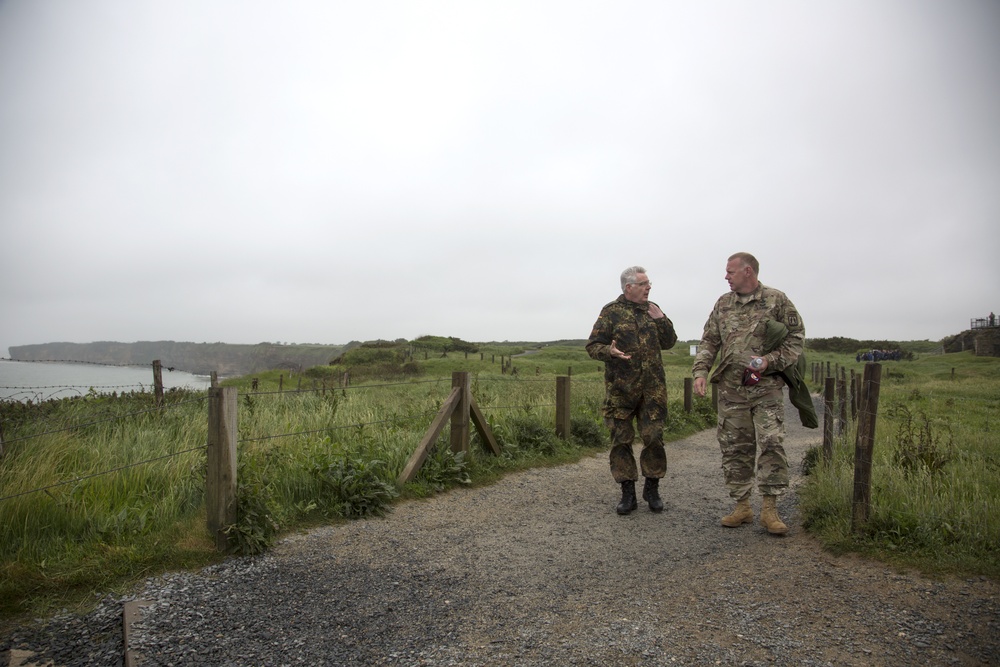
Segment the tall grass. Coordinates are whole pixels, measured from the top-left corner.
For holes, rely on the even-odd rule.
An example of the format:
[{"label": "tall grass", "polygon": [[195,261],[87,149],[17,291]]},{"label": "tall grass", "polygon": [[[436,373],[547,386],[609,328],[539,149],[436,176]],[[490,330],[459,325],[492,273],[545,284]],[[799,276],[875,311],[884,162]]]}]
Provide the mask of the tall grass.
[{"label": "tall grass", "polygon": [[[608,447],[599,409],[604,398],[603,365],[589,359],[581,346],[550,346],[513,359],[517,374],[501,373],[499,347],[495,359],[457,353],[417,362],[425,372],[414,379],[384,378],[342,388],[319,368],[303,374],[271,372],[230,380],[238,390],[238,521],[228,529],[234,543],[246,554],[263,550],[283,531],[381,513],[398,497],[421,497],[459,485],[487,483],[513,470],[575,460]],[[88,592],[124,586],[138,577],[168,569],[203,565],[220,559],[206,528],[204,500],[208,406],[205,393],[169,391],[164,409],[156,409],[151,395],[91,396],[30,406],[0,404],[7,447],[0,464],[0,617],[8,618],[85,598]],[[398,490],[394,483],[450,391],[453,370],[470,371],[473,396],[503,448],[503,456],[488,454],[476,436],[468,453],[451,453],[446,431],[412,483]],[[707,427],[715,420],[706,400],[690,415],[681,410],[682,380],[690,371],[690,357],[665,353],[672,400],[668,437],[679,438]],[[572,369],[572,438],[555,438],[555,377]]]},{"label": "tall grass", "polygon": [[[872,460],[870,521],[852,533],[851,508],[853,488],[854,428],[849,428],[836,443],[833,463],[814,466],[802,493],[802,511],[806,526],[829,548],[837,552],[855,551],[907,567],[916,567],[929,572],[959,572],[1000,576],[1000,374],[1000,359],[976,357],[969,353],[918,357],[914,362],[884,362]],[[862,365],[843,355],[836,362],[860,372]]]}]

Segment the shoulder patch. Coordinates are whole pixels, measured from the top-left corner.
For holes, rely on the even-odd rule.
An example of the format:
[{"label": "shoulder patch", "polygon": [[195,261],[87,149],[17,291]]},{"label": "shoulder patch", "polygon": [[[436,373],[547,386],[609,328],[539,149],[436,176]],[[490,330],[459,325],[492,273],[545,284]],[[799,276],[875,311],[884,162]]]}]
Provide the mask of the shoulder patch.
[{"label": "shoulder patch", "polygon": [[787,324],[790,326],[799,326],[799,319],[797,313],[794,312],[789,315]]}]

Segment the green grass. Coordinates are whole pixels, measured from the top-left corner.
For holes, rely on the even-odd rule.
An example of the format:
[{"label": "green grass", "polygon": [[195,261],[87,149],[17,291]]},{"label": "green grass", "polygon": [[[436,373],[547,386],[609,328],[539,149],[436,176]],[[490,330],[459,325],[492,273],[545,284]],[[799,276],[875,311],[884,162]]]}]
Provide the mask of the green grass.
[{"label": "green grass", "polygon": [[[300,373],[274,371],[226,381],[239,389],[239,516],[229,534],[244,553],[260,552],[282,533],[384,512],[401,498],[425,497],[461,485],[487,485],[514,471],[569,462],[607,450],[607,436],[599,413],[604,394],[603,365],[590,359],[581,345],[489,344],[478,353],[449,352],[392,365],[367,349],[374,365],[319,367]],[[204,393],[171,391],[164,410],[155,410],[149,394],[72,399],[36,405],[0,404],[7,447],[0,470],[0,622],[94,601],[94,595],[127,588],[140,578],[168,570],[202,566],[222,559],[206,530],[204,491],[207,401]],[[838,443],[834,465],[815,469],[802,492],[804,516],[809,527],[831,550],[859,552],[921,569],[998,575],[998,417],[1000,405],[1000,360],[957,354],[886,364],[875,449],[873,521],[863,534],[850,533],[853,440]],[[488,455],[475,434],[468,453],[456,455],[449,450],[447,428],[413,482],[398,490],[394,482],[450,391],[452,371],[470,371],[473,395],[503,448],[503,456]],[[666,440],[675,440],[715,425],[709,400],[697,399],[690,414],[682,410],[683,384],[692,363],[686,343],[663,354],[671,403]],[[555,438],[555,377],[572,373],[572,439]],[[809,357],[862,371],[851,355],[820,354]],[[500,357],[510,355],[517,374],[501,372]],[[345,367],[353,369],[351,386],[339,387]]]},{"label": "green grass", "polygon": [[[815,465],[801,494],[804,524],[833,552],[856,552],[906,568],[916,568],[929,573],[980,574],[1000,578],[1000,360],[964,353],[944,355],[920,355],[912,362],[884,362],[872,458],[870,518],[866,525],[851,529],[855,430],[852,425],[835,443],[834,459],[829,466]],[[863,374],[863,364],[857,364],[852,357],[832,355],[831,361]]]},{"label": "green grass", "polygon": [[[367,377],[340,388],[344,367],[320,367],[301,373],[273,371],[226,381],[238,389],[238,517],[228,533],[241,552],[255,553],[267,548],[280,533],[382,513],[400,498],[420,498],[461,485],[488,484],[515,470],[571,462],[607,449],[607,436],[599,413],[604,394],[603,365],[590,359],[580,345],[532,348],[494,344],[481,354],[456,352],[416,360],[419,372],[406,371],[376,350],[360,350],[373,362],[367,367],[353,367],[352,378]],[[91,602],[93,594],[125,589],[139,578],[171,569],[201,566],[221,559],[206,528],[204,490],[207,431],[207,398],[204,393],[171,391],[163,410],[155,409],[151,395],[95,396],[36,405],[0,404],[7,446],[0,468],[0,620]],[[394,483],[451,389],[451,373],[457,369],[471,373],[472,394],[504,451],[500,457],[488,454],[475,433],[469,453],[452,454],[446,429],[414,481],[398,490]],[[682,385],[691,365],[686,355],[665,353],[671,399],[668,440],[702,430],[715,421],[705,400],[689,415],[682,410]],[[572,437],[566,441],[555,437],[555,376],[572,373]],[[512,355],[516,374],[501,372],[500,357]]]}]

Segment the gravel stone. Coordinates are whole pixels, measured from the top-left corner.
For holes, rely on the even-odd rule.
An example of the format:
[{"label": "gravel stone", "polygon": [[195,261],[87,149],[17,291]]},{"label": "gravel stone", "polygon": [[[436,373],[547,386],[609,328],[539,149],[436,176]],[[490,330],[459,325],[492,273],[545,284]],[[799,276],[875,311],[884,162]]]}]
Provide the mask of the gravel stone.
[{"label": "gravel stone", "polygon": [[455,490],[430,499],[400,503],[386,517],[321,528],[286,537],[264,556],[233,558],[198,572],[176,572],[147,580],[132,596],[105,598],[85,615],[63,614],[18,628],[0,648],[35,651],[38,663],[50,660],[57,666],[123,665],[122,608],[130,600],[147,600],[129,637],[141,667],[196,665],[434,665],[738,665],[743,666],[1000,665],[1000,583],[984,577],[933,579],[853,556],[831,556],[802,530],[795,490],[802,481],[800,463],[808,447],[821,444],[822,431],[801,428],[790,405],[786,447],[793,470],[793,489],[779,501],[779,511],[791,530],[785,537],[770,536],[758,522],[729,530],[718,521],[732,506],[723,486],[719,452],[713,429],[667,446],[669,471],[659,487],[666,506],[662,513],[649,512],[645,504],[624,518],[614,513],[620,489],[610,478],[606,453],[573,464],[513,474],[489,487]]}]

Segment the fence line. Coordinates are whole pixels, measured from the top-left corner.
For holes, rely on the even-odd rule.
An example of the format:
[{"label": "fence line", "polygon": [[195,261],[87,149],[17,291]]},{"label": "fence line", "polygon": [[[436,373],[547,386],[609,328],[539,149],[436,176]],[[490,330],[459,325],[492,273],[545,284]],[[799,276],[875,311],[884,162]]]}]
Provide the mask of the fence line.
[{"label": "fence line", "polygon": [[315,429],[291,433],[270,435],[253,438],[241,438],[237,441],[241,443],[264,441],[267,440],[300,435],[309,435],[317,433],[324,433],[330,431],[358,428],[368,426],[409,421],[414,421],[420,418],[429,416],[434,413],[427,412],[407,418],[394,418],[370,422],[360,422],[335,426],[331,426],[320,429]]},{"label": "fence line", "polygon": [[[45,491],[49,489],[111,474],[149,463],[170,458],[194,451],[205,450],[208,444],[165,455],[127,464],[110,469],[76,477],[46,486],[21,492],[0,498],[0,502],[10,499]],[[392,423],[403,423],[409,421],[414,421],[431,416],[433,412],[425,412],[417,415],[399,416],[381,420],[328,426],[320,429],[270,435],[254,438],[240,438],[237,442],[247,443],[289,437]],[[151,413],[161,413],[164,408],[154,407],[91,421],[77,423],[56,429],[21,437],[3,440],[5,445],[26,441],[42,437],[116,421]],[[439,384],[448,380],[444,378],[430,380],[337,388],[337,390],[372,388],[373,389],[397,386],[411,386],[415,384]],[[323,389],[317,388],[306,390],[292,390],[281,392],[257,392],[244,394],[244,396],[256,396],[317,393]],[[169,404],[163,407],[172,409],[195,402],[204,402],[210,400],[209,395]],[[558,404],[546,404],[532,403],[530,407],[535,408],[539,407],[548,408]],[[499,406],[490,406],[485,410],[490,411],[507,409]],[[525,405],[511,406],[520,410]],[[519,380],[524,382],[541,380]]]},{"label": "fence line", "polygon": [[[556,408],[556,433],[564,439],[569,433],[570,377],[559,375],[556,379],[556,403],[541,403],[535,402],[517,405],[487,406],[486,411],[521,409],[527,406],[531,408]],[[835,397],[840,399],[840,434],[846,429],[845,402],[856,400],[856,382],[850,382],[850,394],[842,383],[840,392],[833,391],[837,378],[832,375],[826,378],[828,400],[824,410],[824,440],[823,449],[824,461],[831,459],[827,452],[832,452],[832,428],[827,427],[826,420],[837,420],[837,411],[834,407]],[[246,443],[347,429],[393,423],[402,423],[420,420],[430,416],[432,411],[416,415],[398,416],[379,420],[327,426],[317,429],[288,433],[274,434],[251,438],[237,438],[233,428],[232,443]],[[209,444],[124,465],[108,470],[77,477],[40,488],[26,491],[0,498],[2,501],[106,475],[191,452],[209,449],[215,444],[209,437]],[[109,417],[104,419],[81,423],[24,437],[5,440],[6,445],[49,435],[162,411],[160,406]],[[192,403],[208,401],[210,408],[210,433],[229,430],[214,423],[216,408],[212,408],[213,396],[217,399],[220,388],[208,389],[208,396],[179,402],[164,406],[173,409]],[[398,386],[411,386],[415,384],[440,384],[447,381],[443,378],[413,382],[387,383],[375,385],[360,385],[353,387],[338,387],[334,390],[343,391],[350,389],[381,389]],[[283,392],[253,392],[245,394],[246,397],[291,394],[313,394],[326,390],[321,388],[291,390]],[[859,410],[861,421],[870,422],[874,430],[874,414],[877,410],[877,392],[874,404]],[[553,379],[515,378],[491,378],[484,378],[489,381],[551,383]],[[688,395],[692,378],[684,378],[685,398],[685,410],[689,412]],[[855,484],[857,498],[859,491],[864,501],[865,481],[860,479]],[[482,414],[473,400],[469,400],[474,419],[481,419]],[[227,402],[237,395],[235,388],[227,388]],[[603,385],[603,379],[584,380],[578,382]],[[867,499],[870,503],[870,471],[867,483]],[[881,368],[878,363],[868,363],[865,370],[873,366]],[[453,421],[453,428],[462,428],[461,423]],[[859,521],[867,519],[867,509],[864,514],[859,516]],[[211,502],[226,504],[226,500],[215,499]],[[237,417],[235,413],[225,417],[235,421]],[[455,411],[461,401],[448,408]],[[443,418],[440,422],[436,428],[443,428]],[[452,389],[454,393],[455,380],[453,376]],[[464,445],[467,449],[467,431]],[[485,379],[477,377],[477,383]],[[434,446],[432,441],[425,446]],[[844,373],[837,373],[843,379]],[[465,373],[467,383],[469,373]],[[453,448],[457,441],[453,439]],[[235,470],[231,473],[235,478]]]}]

